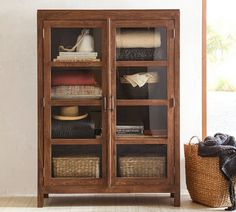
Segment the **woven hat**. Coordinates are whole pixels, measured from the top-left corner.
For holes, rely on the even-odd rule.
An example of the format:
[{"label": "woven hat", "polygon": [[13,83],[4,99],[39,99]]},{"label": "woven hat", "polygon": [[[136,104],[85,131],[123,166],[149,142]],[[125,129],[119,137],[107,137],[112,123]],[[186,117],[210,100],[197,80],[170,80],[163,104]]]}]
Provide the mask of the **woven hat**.
[{"label": "woven hat", "polygon": [[79,115],[79,107],[77,106],[62,106],[64,107],[60,107],[60,114],[58,115],[54,115],[53,118],[59,120],[78,120],[86,118],[88,115],[87,113],[82,115]]}]

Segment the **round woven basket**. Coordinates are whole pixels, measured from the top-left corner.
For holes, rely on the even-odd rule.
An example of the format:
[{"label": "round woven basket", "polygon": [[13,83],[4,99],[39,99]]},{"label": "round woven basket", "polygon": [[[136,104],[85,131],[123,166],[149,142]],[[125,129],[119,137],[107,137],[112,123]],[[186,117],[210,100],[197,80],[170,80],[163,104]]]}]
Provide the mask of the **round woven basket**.
[{"label": "round woven basket", "polygon": [[184,145],[185,161],[186,178],[187,188],[193,201],[212,207],[223,207],[230,206],[231,204],[229,196],[229,190],[228,192],[229,185],[228,183],[222,174],[220,170],[219,163],[219,157],[202,157],[198,155],[198,144],[193,144],[191,143],[194,138],[197,138],[199,142],[201,140],[195,136],[190,139],[189,143]]}]

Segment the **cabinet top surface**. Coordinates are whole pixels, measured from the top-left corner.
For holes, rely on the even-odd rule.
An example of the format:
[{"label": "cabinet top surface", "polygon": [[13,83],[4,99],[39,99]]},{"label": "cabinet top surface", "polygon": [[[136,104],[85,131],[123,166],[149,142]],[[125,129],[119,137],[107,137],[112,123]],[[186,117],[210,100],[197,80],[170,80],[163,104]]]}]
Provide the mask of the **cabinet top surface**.
[{"label": "cabinet top surface", "polygon": [[143,9],[141,10],[125,9],[123,10],[38,10],[37,12],[39,20],[40,19],[48,20],[63,19],[73,20],[74,19],[93,19],[97,18],[98,19],[102,19],[113,18],[122,20],[123,19],[158,19],[175,19],[179,18],[180,10],[178,9],[162,9],[154,10],[147,9],[145,10]]}]

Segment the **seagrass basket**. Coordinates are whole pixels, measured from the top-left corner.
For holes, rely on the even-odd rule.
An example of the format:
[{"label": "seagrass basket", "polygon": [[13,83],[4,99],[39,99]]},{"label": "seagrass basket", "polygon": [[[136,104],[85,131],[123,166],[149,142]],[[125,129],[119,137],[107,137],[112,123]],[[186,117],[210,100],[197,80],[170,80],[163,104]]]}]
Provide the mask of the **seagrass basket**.
[{"label": "seagrass basket", "polygon": [[185,160],[186,180],[187,188],[193,201],[199,203],[212,207],[225,207],[231,205],[228,188],[229,188],[228,183],[222,174],[220,170],[219,161],[219,157],[202,157],[198,155],[198,144],[193,144],[191,143],[194,138],[197,138],[200,143],[200,139],[195,136],[190,139],[189,143],[184,145]]},{"label": "seagrass basket", "polygon": [[53,160],[53,173],[54,177],[70,177],[91,178],[99,178],[99,157],[93,156],[86,156],[82,155],[84,156],[74,156],[58,157],[54,157]]},{"label": "seagrass basket", "polygon": [[122,156],[120,157],[119,158],[119,172],[121,177],[158,177],[163,178],[161,177],[166,177],[166,158],[164,157],[150,156]]}]

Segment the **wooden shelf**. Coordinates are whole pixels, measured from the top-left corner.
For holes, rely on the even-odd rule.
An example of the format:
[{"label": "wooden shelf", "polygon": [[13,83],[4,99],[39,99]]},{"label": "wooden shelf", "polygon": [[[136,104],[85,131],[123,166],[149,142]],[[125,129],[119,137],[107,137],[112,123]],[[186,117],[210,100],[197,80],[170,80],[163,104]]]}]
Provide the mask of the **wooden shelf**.
[{"label": "wooden shelf", "polygon": [[[100,188],[101,186],[105,184],[104,180],[105,179],[101,177],[97,178],[89,178],[71,177],[51,177],[50,180],[51,181],[54,188],[55,188],[55,184],[57,186],[63,186],[63,187],[67,186],[71,186],[75,187],[75,185],[79,185],[81,187],[85,187],[82,190],[87,187],[83,185],[89,184],[89,185],[94,187],[95,186]],[[55,193],[57,193],[56,191]]]},{"label": "wooden shelf", "polygon": [[138,106],[159,105],[168,105],[168,100],[164,100],[150,99],[117,99],[116,102],[117,106]]},{"label": "wooden shelf", "polygon": [[101,137],[97,137],[99,138],[91,139],[51,139],[51,144],[54,145],[95,145],[102,144],[102,140]]},{"label": "wooden shelf", "polygon": [[167,61],[116,61],[116,67],[135,67],[152,66],[165,67],[169,64],[168,63]]},{"label": "wooden shelf", "polygon": [[102,104],[102,100],[100,99],[53,99],[51,100],[50,100],[49,104],[52,106],[68,106],[72,105],[89,106],[101,106]]},{"label": "wooden shelf", "polygon": [[163,136],[158,137],[148,136],[117,136],[116,139],[116,144],[147,144],[168,144],[168,139]]},{"label": "wooden shelf", "polygon": [[72,68],[75,67],[102,67],[103,63],[101,61],[87,62],[88,61],[84,62],[64,62],[52,61],[54,62],[50,62],[50,66],[53,68],[54,67],[69,67],[67,68],[72,67]]},{"label": "wooden shelf", "polygon": [[166,188],[167,178],[168,177],[115,177],[115,185],[120,186],[124,186],[128,184],[132,184],[136,186],[146,185],[146,187],[149,183],[150,187],[151,187],[157,183],[157,182],[159,183],[159,187],[163,187],[163,189]]}]

